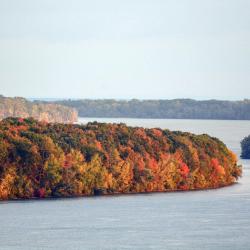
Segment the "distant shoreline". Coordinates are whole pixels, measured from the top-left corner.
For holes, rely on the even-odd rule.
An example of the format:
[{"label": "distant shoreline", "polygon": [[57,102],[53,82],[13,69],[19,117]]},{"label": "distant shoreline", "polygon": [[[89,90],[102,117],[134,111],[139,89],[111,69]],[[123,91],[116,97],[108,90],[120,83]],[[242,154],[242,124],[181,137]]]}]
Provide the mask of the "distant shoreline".
[{"label": "distant shoreline", "polygon": [[138,100],[136,99],[128,100],[98,99],[100,100],[82,99],[76,100],[70,99],[68,100],[54,101],[54,103],[76,109],[79,117],[88,117],[111,118],[126,118],[149,119],[186,119],[219,120],[250,120],[250,100],[248,99],[237,101],[207,100],[198,101],[191,99],[156,100]]},{"label": "distant shoreline", "polygon": [[0,96],[0,118],[12,117],[33,117],[39,120],[45,120],[49,122],[73,122],[77,120],[77,118],[106,118],[149,119],[179,119],[206,120],[250,120],[250,99],[246,99],[238,101],[212,100],[177,99],[160,100],[141,100],[135,99],[127,100],[105,99],[74,99],[52,98],[32,98],[26,99],[19,97],[8,97]]}]

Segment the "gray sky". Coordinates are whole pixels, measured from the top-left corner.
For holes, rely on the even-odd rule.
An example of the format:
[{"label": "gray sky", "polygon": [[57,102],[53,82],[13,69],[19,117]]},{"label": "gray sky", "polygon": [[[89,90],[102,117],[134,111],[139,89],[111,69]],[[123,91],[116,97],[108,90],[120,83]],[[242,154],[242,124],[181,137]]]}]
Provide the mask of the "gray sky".
[{"label": "gray sky", "polygon": [[146,99],[185,98],[208,99],[212,98],[225,99],[237,99],[250,98],[250,0],[244,0],[87,0],[0,0],[0,94],[8,96],[86,98],[135,98]]}]

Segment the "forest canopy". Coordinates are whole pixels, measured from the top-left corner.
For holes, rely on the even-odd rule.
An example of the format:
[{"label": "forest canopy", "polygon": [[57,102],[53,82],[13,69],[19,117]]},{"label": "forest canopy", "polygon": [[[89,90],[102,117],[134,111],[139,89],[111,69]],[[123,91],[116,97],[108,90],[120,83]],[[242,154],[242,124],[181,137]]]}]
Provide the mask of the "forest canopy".
[{"label": "forest canopy", "polygon": [[32,198],[80,196],[98,194],[134,193],[145,192],[203,189],[220,187],[234,183],[241,174],[241,167],[237,165],[237,158],[221,141],[205,134],[197,135],[185,132],[163,130],[158,128],[146,129],[139,127],[129,127],[124,124],[109,124],[93,122],[85,125],[38,122],[32,118],[8,118],[0,121],[0,199]]}]

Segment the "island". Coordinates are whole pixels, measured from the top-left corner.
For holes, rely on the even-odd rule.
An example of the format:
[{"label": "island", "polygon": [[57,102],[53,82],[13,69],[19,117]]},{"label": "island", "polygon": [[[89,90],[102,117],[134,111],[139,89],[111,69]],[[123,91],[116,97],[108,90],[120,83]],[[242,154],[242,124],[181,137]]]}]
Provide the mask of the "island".
[{"label": "island", "polygon": [[237,166],[237,157],[221,141],[206,134],[198,135],[185,132],[164,130],[157,128],[149,129],[138,127],[130,127],[123,124],[110,124],[93,122],[85,125],[52,123],[40,122],[32,118],[5,118],[0,123],[0,200],[17,199],[84,196],[104,194],[128,194],[150,192],[159,192],[197,190],[217,188],[233,184],[241,174],[241,166]]},{"label": "island", "polygon": [[241,141],[241,158],[246,159],[250,159],[250,135],[246,137]]},{"label": "island", "polygon": [[13,97],[15,98],[0,96],[0,120],[9,117],[24,117],[22,118],[32,117],[40,121],[51,122],[68,123],[72,123],[77,121],[78,117],[77,111],[73,108],[54,103],[31,102],[24,98],[20,97]]}]

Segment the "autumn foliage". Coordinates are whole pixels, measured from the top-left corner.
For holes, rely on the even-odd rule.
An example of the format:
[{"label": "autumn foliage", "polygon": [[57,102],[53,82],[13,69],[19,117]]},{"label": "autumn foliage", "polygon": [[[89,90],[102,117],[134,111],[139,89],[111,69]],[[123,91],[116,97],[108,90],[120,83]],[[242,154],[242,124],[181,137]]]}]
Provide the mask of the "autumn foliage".
[{"label": "autumn foliage", "polygon": [[158,129],[146,129],[134,127],[129,127],[124,124],[108,124],[92,122],[86,125],[56,124],[39,122],[31,118],[24,119],[8,118],[0,122],[0,199],[62,197],[101,194],[128,193],[215,188],[231,184],[241,175],[241,167],[237,166],[237,160],[234,154],[220,141],[207,135],[195,135],[190,133],[174,132]]}]

